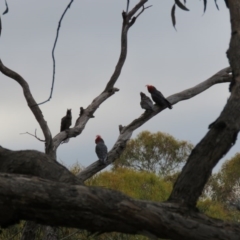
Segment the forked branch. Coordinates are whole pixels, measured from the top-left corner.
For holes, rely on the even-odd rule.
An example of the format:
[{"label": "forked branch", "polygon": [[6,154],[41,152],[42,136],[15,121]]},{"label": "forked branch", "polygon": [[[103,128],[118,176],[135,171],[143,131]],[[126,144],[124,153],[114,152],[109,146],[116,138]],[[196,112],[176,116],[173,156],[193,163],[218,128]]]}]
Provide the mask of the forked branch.
[{"label": "forked branch", "polygon": [[28,132],[23,133],[19,133],[22,134],[20,135],[27,134],[34,137],[38,140],[42,142],[45,142],[45,140],[40,139],[37,135],[37,129],[35,129],[35,134],[32,134]]},{"label": "forked branch", "polygon": [[[144,112],[140,117],[136,119],[126,126],[121,128],[121,132],[116,142],[113,147],[108,154],[108,164],[103,166],[98,160],[86,168],[77,175],[82,181],[84,181],[91,177],[98,172],[116,160],[121,154],[125,148],[127,142],[130,138],[134,130],[135,130],[141,126],[163,110],[165,109],[160,107],[156,105],[154,106],[155,112]],[[208,79],[192,88],[187,89],[183,91],[170,96],[166,99],[173,105],[184,100],[189,99],[199,94],[212,86],[216,84],[222,83],[231,82],[232,76],[230,73],[230,67],[223,69]]]},{"label": "forked branch", "polygon": [[86,108],[78,119],[77,119],[75,127],[71,128],[67,131],[57,134],[53,139],[53,151],[56,151],[61,142],[66,138],[76,137],[81,134],[90,118],[100,105],[117,91],[120,89],[114,88],[114,86],[120,75],[121,71],[126,59],[127,53],[127,36],[129,28],[132,26],[136,19],[133,17],[134,15],[148,0],[140,0],[139,2],[129,13],[123,12],[123,18],[121,38],[121,49],[120,56],[114,71],[103,92],[93,100],[93,102]]},{"label": "forked branch", "polygon": [[46,143],[45,147],[46,149],[46,153],[49,153],[51,157],[51,153],[50,151],[52,143],[52,136],[49,128],[40,109],[32,95],[28,84],[19,74],[10,69],[5,66],[4,65],[0,59],[0,71],[5,75],[19,83],[23,90],[24,96],[30,109],[34,115],[41,128],[45,138]]}]

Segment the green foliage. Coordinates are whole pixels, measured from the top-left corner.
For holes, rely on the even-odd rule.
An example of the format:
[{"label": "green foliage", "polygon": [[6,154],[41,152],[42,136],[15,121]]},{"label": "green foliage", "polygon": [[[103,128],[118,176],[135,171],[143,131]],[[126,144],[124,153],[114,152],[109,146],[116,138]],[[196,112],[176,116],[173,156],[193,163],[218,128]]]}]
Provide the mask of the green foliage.
[{"label": "green foliage", "polygon": [[225,221],[234,222],[239,222],[240,220],[240,215],[239,211],[234,210],[236,209],[226,207],[226,205],[220,202],[217,202],[209,199],[209,198],[202,201],[199,201],[197,206],[199,210],[210,217],[220,219]]},{"label": "green foliage", "polygon": [[207,184],[207,190],[212,199],[223,203],[234,202],[238,201],[240,198],[240,153],[237,153],[234,157],[229,160],[226,161],[222,166],[221,170],[216,174],[214,174]]},{"label": "green foliage", "polygon": [[9,227],[6,229],[0,229],[0,240],[5,240],[9,239],[16,240],[21,238],[21,235],[23,227],[23,222],[19,223],[21,224],[14,225],[10,227]]},{"label": "green foliage", "polygon": [[169,182],[164,181],[164,180],[157,176],[153,173],[145,172],[138,172],[131,169],[123,168],[119,168],[114,171],[106,171],[99,174],[93,179],[89,180],[87,184],[94,186],[100,186],[104,187],[109,188],[123,192],[125,194],[134,198],[141,199],[156,201],[163,201],[167,200],[168,196],[169,196],[172,189],[172,184]]},{"label": "green foliage", "polygon": [[[214,203],[221,204],[227,213],[229,217],[225,220],[229,220],[239,222],[240,220],[240,211],[235,207],[240,205],[240,153],[237,153],[235,156],[225,162],[222,166],[219,172],[215,174],[211,177],[206,185],[205,190],[205,196],[211,198]],[[221,219],[226,219],[221,215]],[[219,209],[219,215],[221,212]]]},{"label": "green foliage", "polygon": [[181,141],[177,140],[172,136],[168,134],[160,132],[155,133],[151,133],[148,131],[143,131],[135,139],[131,139],[128,143],[125,150],[118,160],[113,163],[113,169],[117,169],[119,167],[124,167],[131,168],[135,170],[152,172],[164,176],[175,173],[177,171],[182,167],[190,153],[193,147],[193,145],[186,141]]},{"label": "green foliage", "polygon": [[229,211],[227,211],[221,203],[213,201],[209,199],[207,199],[203,201],[199,201],[197,206],[199,210],[210,217],[211,217],[224,220],[231,220],[231,215]]}]

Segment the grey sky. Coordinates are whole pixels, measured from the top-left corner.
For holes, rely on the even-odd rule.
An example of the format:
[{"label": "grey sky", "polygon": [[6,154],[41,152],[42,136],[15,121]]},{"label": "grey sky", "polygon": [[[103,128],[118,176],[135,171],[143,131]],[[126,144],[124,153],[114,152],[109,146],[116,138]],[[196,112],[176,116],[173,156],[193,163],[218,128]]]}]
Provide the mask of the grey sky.
[{"label": "grey sky", "polygon": [[[145,84],[151,84],[157,87],[166,97],[202,82],[223,68],[228,66],[228,61],[225,54],[228,47],[230,35],[230,25],[228,12],[223,1],[218,2],[221,11],[216,10],[214,1],[209,1],[207,11],[203,16],[203,1],[188,1],[187,6],[191,12],[186,12],[176,9],[177,25],[177,33],[172,26],[170,12],[174,1],[150,0],[147,5],[154,5],[140,16],[129,32],[128,56],[116,86],[121,90],[102,104],[95,114],[95,119],[91,119],[83,133],[66,144],[61,145],[58,151],[58,160],[63,161],[65,165],[71,165],[77,161],[82,165],[87,166],[96,160],[94,139],[97,134],[101,134],[110,150],[119,135],[118,124],[126,125],[143,112],[139,104],[140,100],[139,91],[146,92]],[[75,1],[63,20],[55,55],[56,59],[56,81],[52,100],[40,107],[54,137],[60,130],[60,119],[65,115],[67,107],[72,109],[74,124],[79,112],[79,106],[87,107],[96,96],[103,90],[113,71],[119,56],[120,48],[120,38],[122,18],[121,13],[126,6],[126,0],[96,0]],[[22,1],[14,1],[8,0],[10,12],[2,17],[2,23],[3,27],[0,48],[1,58],[4,64],[24,77],[28,82],[36,101],[40,102],[47,99],[50,90],[52,74],[52,65],[51,52],[59,19],[69,1],[26,0]],[[229,95],[228,84],[222,84],[213,87],[196,97],[173,106],[173,110],[167,109],[136,131],[133,136],[143,130],[168,132],[177,138],[190,141],[194,144],[198,143],[207,131],[208,125],[218,117]],[[43,136],[37,122],[27,106],[20,87],[16,82],[0,74],[1,87],[0,92],[0,113],[1,117],[0,134],[0,144],[6,148],[15,149],[35,149],[43,151],[44,145],[31,136],[18,134],[27,131],[33,133],[37,127],[39,137]],[[239,148],[238,142],[224,159],[229,158],[235,154]],[[0,1],[0,12],[5,11],[5,3]],[[131,0],[131,7],[136,4],[138,0]]]}]

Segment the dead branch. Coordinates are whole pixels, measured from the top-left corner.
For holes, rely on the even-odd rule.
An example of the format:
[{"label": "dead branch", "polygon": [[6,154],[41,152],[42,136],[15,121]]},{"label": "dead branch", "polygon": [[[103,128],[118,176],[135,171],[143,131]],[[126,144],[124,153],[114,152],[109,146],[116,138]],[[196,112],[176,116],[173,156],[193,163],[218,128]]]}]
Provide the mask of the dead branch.
[{"label": "dead branch", "polygon": [[60,164],[56,161],[52,161],[52,159],[47,155],[41,152],[33,150],[11,151],[0,146],[0,173],[7,173],[22,174],[30,176],[34,176],[39,177],[50,180],[55,181],[73,184],[82,184],[82,182],[73,174],[65,167]]},{"label": "dead branch", "polygon": [[126,13],[128,13],[129,6],[130,2],[130,0],[127,0],[127,2]]},{"label": "dead branch", "polygon": [[125,233],[146,235],[152,239],[157,237],[166,239],[199,240],[212,239],[225,240],[235,240],[239,239],[240,231],[240,225],[236,224],[224,223],[223,221],[210,218],[206,216],[175,204],[169,203],[161,203],[135,200],[117,191],[96,187],[89,187],[65,184],[37,178],[27,178],[21,175],[0,173],[0,209],[3,214],[0,215],[0,225],[4,227],[14,224],[22,220],[30,220],[40,224],[55,226],[59,226],[72,227],[80,229],[85,229],[92,232],[98,232],[102,233],[115,231]]},{"label": "dead branch", "polygon": [[133,15],[149,0],[140,0],[138,4],[128,13],[124,13],[122,28],[121,39],[121,49],[120,56],[114,71],[103,92],[92,101],[92,103],[88,106],[77,120],[74,128],[70,128],[68,132],[62,132],[56,135],[53,139],[53,151],[56,151],[62,141],[66,138],[76,137],[81,134],[90,118],[92,118],[93,114],[102,103],[120,89],[114,88],[114,86],[120,75],[121,71],[126,59],[127,53],[127,35],[129,28],[133,25],[132,19]]},{"label": "dead branch", "polygon": [[35,134],[34,135],[28,132],[22,133],[20,133],[20,135],[27,134],[34,137],[38,140],[42,142],[45,142],[45,140],[43,140],[38,137],[37,136],[37,129],[35,129]]},{"label": "dead branch", "polygon": [[151,5],[146,7],[144,6],[142,6],[142,10],[137,14],[136,19],[141,15],[144,11],[145,10],[153,6]]},{"label": "dead branch", "polygon": [[19,83],[23,90],[24,96],[30,109],[34,115],[40,126],[44,135],[46,143],[45,148],[46,148],[46,152],[50,154],[52,156],[51,150],[52,140],[52,136],[49,128],[40,109],[32,95],[28,84],[19,74],[10,69],[3,65],[2,61],[0,59],[0,71],[5,75]]},{"label": "dead branch", "polygon": [[50,94],[49,98],[47,100],[37,104],[40,105],[45,103],[49,101],[50,101],[50,100],[52,96],[54,86],[55,78],[55,73],[56,63],[54,53],[58,38],[61,25],[61,23],[65,14],[66,14],[67,10],[70,9],[71,5],[72,4],[74,0],[71,0],[70,2],[65,9],[62,15],[61,16],[61,17],[58,24],[56,36],[53,47],[52,51],[53,67],[52,85],[51,87]]},{"label": "dead branch", "polygon": [[[122,129],[120,134],[116,142],[113,147],[108,154],[108,165],[102,165],[97,161],[90,165],[78,174],[78,177],[83,181],[84,181],[91,177],[98,172],[116,160],[121,154],[125,148],[127,142],[130,138],[134,130],[135,130],[141,126],[163,110],[164,109],[156,105],[154,107],[155,112],[145,112],[138,118],[133,121]],[[184,100],[189,99],[199,94],[212,86],[216,84],[230,82],[232,77],[229,73],[230,69],[229,67],[221,70],[208,79],[192,88],[187,89],[183,91],[170,96],[166,99],[173,105]]]}]

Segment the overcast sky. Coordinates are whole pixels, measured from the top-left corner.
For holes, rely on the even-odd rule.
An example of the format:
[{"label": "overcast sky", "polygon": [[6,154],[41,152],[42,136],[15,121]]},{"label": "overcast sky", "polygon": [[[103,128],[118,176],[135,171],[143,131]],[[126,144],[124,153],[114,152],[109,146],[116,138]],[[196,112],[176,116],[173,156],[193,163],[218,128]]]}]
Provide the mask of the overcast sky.
[{"label": "overcast sky", "polygon": [[[209,1],[206,13],[203,16],[203,1],[187,1],[188,13],[176,8],[177,32],[172,26],[170,13],[174,0],[149,0],[148,5],[153,5],[140,16],[129,32],[128,53],[126,61],[121,74],[115,86],[121,90],[101,105],[95,114],[95,118],[90,120],[82,134],[76,138],[72,138],[68,144],[62,144],[57,152],[58,160],[68,166],[78,161],[81,165],[86,166],[97,160],[94,141],[97,134],[101,134],[110,150],[119,135],[118,124],[126,125],[143,113],[139,104],[140,100],[139,91],[147,92],[145,84],[151,84],[157,87],[166,97],[202,82],[223,68],[228,66],[228,61],[226,57],[230,36],[230,27],[229,14],[223,1],[218,1],[220,12],[216,9],[214,1]],[[79,0],[73,2],[63,21],[55,53],[56,61],[56,79],[52,101],[40,106],[45,118],[54,137],[59,131],[61,118],[65,115],[67,108],[72,108],[73,124],[78,116],[80,106],[86,108],[97,95],[102,92],[114,69],[120,53],[120,38],[122,19],[121,13],[126,7],[126,0]],[[42,102],[49,97],[52,75],[52,64],[51,53],[59,19],[69,1],[29,0],[16,1],[8,0],[9,8],[9,13],[2,16],[2,34],[0,40],[0,56],[4,64],[21,75],[29,83],[33,96],[37,102]],[[188,140],[194,144],[198,143],[208,130],[208,125],[218,117],[229,96],[228,84],[221,84],[213,87],[192,99],[175,104],[172,110],[167,109],[134,132],[133,138],[144,129],[153,132],[161,131],[168,133],[181,140]],[[20,87],[15,81],[0,74],[0,113],[1,117],[0,132],[0,144],[4,147],[14,150],[27,149],[34,149],[44,151],[43,143],[28,135],[20,135],[20,133],[37,131],[39,137],[43,137],[41,130],[32,113],[27,106]],[[229,160],[239,149],[239,141],[224,158]],[[0,0],[0,12],[5,11],[5,2]],[[131,0],[131,8],[139,1]]]}]

